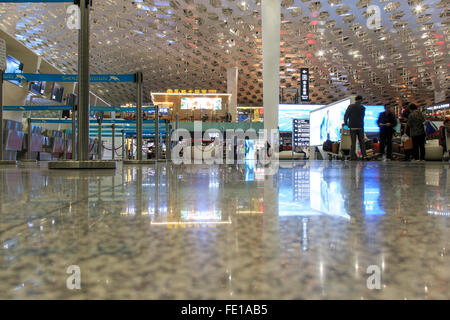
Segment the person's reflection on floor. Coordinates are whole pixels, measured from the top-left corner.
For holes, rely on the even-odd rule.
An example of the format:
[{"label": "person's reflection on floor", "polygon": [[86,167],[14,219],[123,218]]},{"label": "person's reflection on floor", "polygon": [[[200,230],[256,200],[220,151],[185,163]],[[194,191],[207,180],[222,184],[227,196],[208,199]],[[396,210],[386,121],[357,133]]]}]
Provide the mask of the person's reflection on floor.
[{"label": "person's reflection on floor", "polygon": [[352,217],[361,217],[364,213],[364,181],[363,168],[361,163],[352,164],[346,163],[342,168],[340,172],[341,182],[341,191],[342,197],[344,201],[344,207],[348,215]]}]

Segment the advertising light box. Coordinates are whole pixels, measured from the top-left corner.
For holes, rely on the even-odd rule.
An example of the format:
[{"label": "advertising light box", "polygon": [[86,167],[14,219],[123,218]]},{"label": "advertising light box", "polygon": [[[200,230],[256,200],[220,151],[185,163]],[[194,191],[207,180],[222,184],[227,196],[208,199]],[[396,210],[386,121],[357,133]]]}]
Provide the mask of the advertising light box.
[{"label": "advertising light box", "polygon": [[323,107],[323,105],[311,105],[307,104],[301,105],[279,104],[279,112],[278,123],[280,132],[292,132],[293,128],[292,127],[292,121],[295,119],[304,119],[306,120],[310,118],[310,111]]},{"label": "advertising light box", "polygon": [[364,121],[364,126],[365,132],[370,133],[378,133],[379,131],[379,127],[377,123],[380,113],[384,112],[384,106],[382,105],[375,105],[373,106],[365,106],[366,110]]},{"label": "advertising light box", "polygon": [[182,97],[181,100],[181,110],[203,109],[214,110],[221,110],[222,106],[222,98],[218,98],[196,97]]},{"label": "advertising light box", "polygon": [[344,116],[348,106],[351,104],[351,97],[310,112],[310,146],[318,146],[323,144],[328,139],[332,141],[339,141],[341,137],[340,131],[344,120]]},{"label": "advertising light box", "polygon": [[[311,146],[317,146],[321,145],[328,139],[332,141],[339,141],[341,137],[340,131],[343,123],[346,110],[351,103],[351,98],[343,100],[311,112],[310,116],[311,130]],[[380,113],[384,111],[384,105],[365,105],[366,111],[364,121],[364,131],[367,133],[375,133],[379,132],[379,128],[377,122]]]}]

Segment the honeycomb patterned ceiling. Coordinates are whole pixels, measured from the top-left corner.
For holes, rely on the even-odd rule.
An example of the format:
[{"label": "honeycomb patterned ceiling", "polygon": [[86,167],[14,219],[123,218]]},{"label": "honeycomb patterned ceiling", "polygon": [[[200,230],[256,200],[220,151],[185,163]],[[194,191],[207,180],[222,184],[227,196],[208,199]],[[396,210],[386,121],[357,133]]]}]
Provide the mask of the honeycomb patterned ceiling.
[{"label": "honeycomb patterned ceiling", "polygon": [[[281,0],[281,39],[280,84],[282,88],[299,88],[299,68],[309,67],[311,75],[311,101],[318,104],[330,103],[351,94],[362,94],[369,103],[396,103],[407,100],[422,105],[433,104],[435,91],[448,91],[450,0]],[[262,71],[261,0],[99,0],[94,2],[91,14],[91,73],[131,73],[143,70],[146,101],[150,100],[149,91],[160,92],[169,89],[215,89],[222,93],[226,91],[226,69],[237,65],[239,73],[238,103],[242,105],[262,105]],[[66,28],[66,9],[69,4],[23,4],[0,4],[0,27],[53,64],[64,73],[77,73],[77,31]],[[134,101],[136,94],[133,84],[92,84],[92,91],[105,100],[115,105]],[[381,25],[375,28],[367,24],[376,12],[368,8],[373,5],[377,6],[381,15]],[[294,94],[289,92],[284,96],[288,99]]]}]

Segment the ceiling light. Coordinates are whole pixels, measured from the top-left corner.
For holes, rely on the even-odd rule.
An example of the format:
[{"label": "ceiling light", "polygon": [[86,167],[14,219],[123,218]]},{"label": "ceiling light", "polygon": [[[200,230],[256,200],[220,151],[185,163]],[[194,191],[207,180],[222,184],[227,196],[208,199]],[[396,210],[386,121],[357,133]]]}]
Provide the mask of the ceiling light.
[{"label": "ceiling light", "polygon": [[324,51],[323,50],[319,50],[321,51],[318,51],[317,55],[319,56],[323,56],[324,55]]}]

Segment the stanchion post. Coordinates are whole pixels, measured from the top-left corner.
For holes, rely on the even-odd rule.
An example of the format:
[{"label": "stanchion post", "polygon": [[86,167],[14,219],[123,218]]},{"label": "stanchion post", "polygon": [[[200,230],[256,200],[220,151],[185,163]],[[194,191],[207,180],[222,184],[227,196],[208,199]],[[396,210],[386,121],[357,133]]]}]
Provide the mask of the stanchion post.
[{"label": "stanchion post", "polygon": [[122,135],[122,160],[125,160],[125,130],[122,129],[121,131]]},{"label": "stanchion post", "polygon": [[0,161],[4,160],[3,159],[3,75],[4,71],[2,70],[0,70]]},{"label": "stanchion post", "polygon": [[90,58],[89,47],[89,22],[90,0],[79,0],[80,14],[79,46],[78,51],[78,97],[79,101],[78,114],[78,161],[85,161],[89,160],[89,114],[90,104],[89,100],[90,94],[89,90],[90,84],[89,59]]},{"label": "stanchion post", "polygon": [[98,160],[102,160],[102,122],[100,117],[98,120],[98,139],[97,144],[98,142],[97,149],[97,158]]},{"label": "stanchion post", "polygon": [[157,105],[155,105],[155,157],[156,161],[159,160],[159,106]]},{"label": "stanchion post", "polygon": [[112,160],[116,159],[115,158],[115,124],[112,124]]},{"label": "stanchion post", "polygon": [[142,135],[142,111],[143,89],[143,73],[141,72],[136,72],[136,83],[137,93],[136,116],[136,132],[137,130],[136,138],[137,142],[136,147],[136,151],[137,155],[136,159],[139,161],[143,160],[142,159],[142,142],[143,144]]},{"label": "stanchion post", "polygon": [[27,140],[27,159],[30,160],[31,160],[31,143],[32,133],[31,118],[27,118],[27,127],[28,125],[27,131],[28,135]]},{"label": "stanchion post", "polygon": [[77,150],[77,138],[76,140],[77,135],[76,126],[76,109],[75,111],[76,106],[75,103],[73,103],[72,108],[72,138],[71,136],[72,142],[72,160],[76,160]]},{"label": "stanchion post", "polygon": [[165,155],[166,160],[170,160],[169,158],[171,153],[170,142],[171,141],[169,136],[170,130],[169,126],[169,122],[166,118],[165,123],[166,137],[165,141],[166,139],[165,145],[166,143],[166,151]]},{"label": "stanchion post", "polygon": [[179,116],[177,112],[176,117],[175,126],[175,130],[178,130]]},{"label": "stanchion post", "polygon": [[67,160],[67,130],[64,129],[63,132],[63,144],[64,142],[63,149],[64,147],[63,152],[63,159],[66,160]]}]

